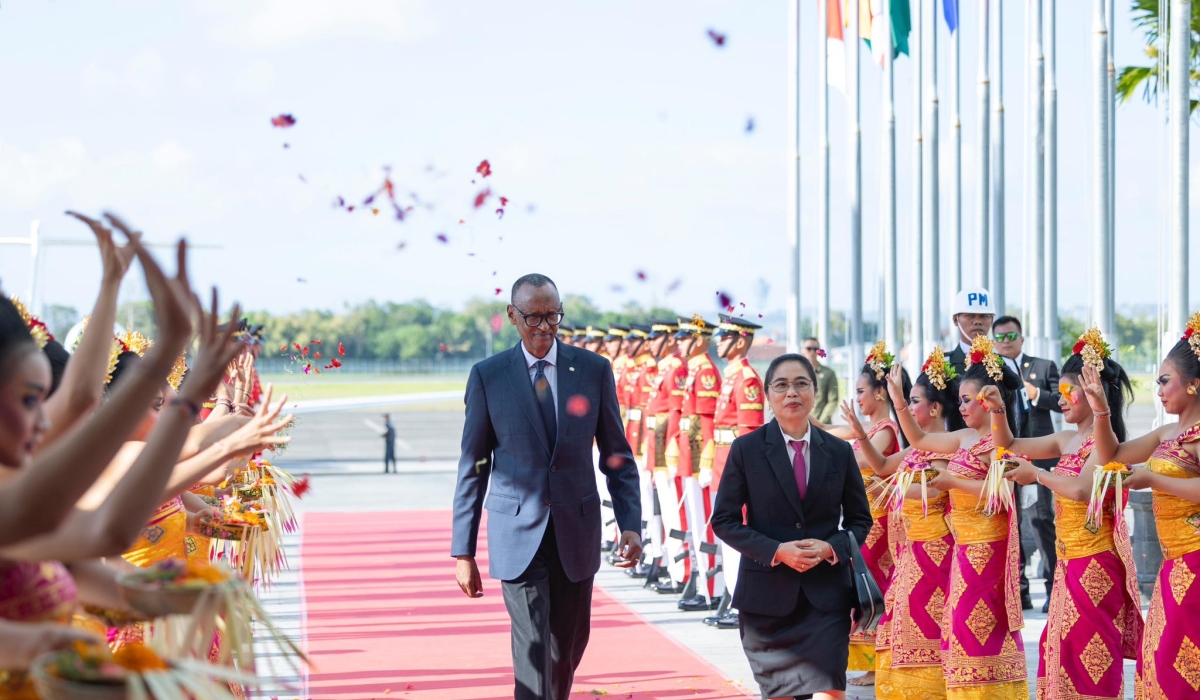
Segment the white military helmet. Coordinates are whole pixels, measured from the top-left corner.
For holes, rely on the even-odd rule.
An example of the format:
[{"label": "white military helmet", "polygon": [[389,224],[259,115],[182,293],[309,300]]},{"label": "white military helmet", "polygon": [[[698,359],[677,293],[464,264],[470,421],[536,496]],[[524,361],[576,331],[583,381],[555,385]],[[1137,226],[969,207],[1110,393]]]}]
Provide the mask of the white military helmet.
[{"label": "white military helmet", "polygon": [[994,316],[996,312],[992,304],[990,293],[982,287],[966,288],[958,292],[952,311],[952,316],[965,313],[978,314],[989,314]]}]

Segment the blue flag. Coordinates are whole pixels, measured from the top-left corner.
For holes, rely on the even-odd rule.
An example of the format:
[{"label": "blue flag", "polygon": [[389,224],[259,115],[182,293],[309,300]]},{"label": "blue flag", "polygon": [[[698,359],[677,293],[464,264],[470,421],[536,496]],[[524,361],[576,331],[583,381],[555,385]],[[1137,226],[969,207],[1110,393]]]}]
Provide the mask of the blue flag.
[{"label": "blue flag", "polygon": [[952,34],[956,30],[959,24],[959,4],[958,0],[943,0],[944,17],[949,30]]}]

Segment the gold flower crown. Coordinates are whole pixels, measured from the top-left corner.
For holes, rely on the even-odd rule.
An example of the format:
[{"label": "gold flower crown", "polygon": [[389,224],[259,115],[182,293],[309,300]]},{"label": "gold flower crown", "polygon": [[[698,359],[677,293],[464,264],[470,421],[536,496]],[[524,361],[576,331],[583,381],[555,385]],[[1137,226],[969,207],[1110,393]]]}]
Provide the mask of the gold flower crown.
[{"label": "gold flower crown", "polygon": [[18,311],[21,317],[27,326],[32,337],[39,349],[44,349],[50,340],[55,340],[49,332],[45,324],[40,320],[32,315],[26,306],[14,295],[10,299]]},{"label": "gold flower crown", "polygon": [[140,357],[143,357],[148,349],[153,346],[153,341],[148,338],[136,330],[128,329],[117,338],[126,346],[127,350],[136,354]]},{"label": "gold flower crown", "polygon": [[[1081,355],[1084,364],[1093,367],[1098,372],[1103,371],[1105,359],[1111,356],[1113,349],[1105,342],[1102,334],[1098,328],[1093,327],[1080,336],[1073,349],[1073,353]],[[1192,349],[1195,350],[1195,344]]]},{"label": "gold flower crown", "polygon": [[944,391],[951,380],[957,378],[957,373],[952,364],[946,358],[943,349],[939,346],[935,346],[922,368],[922,372],[928,377],[931,384],[940,391]]},{"label": "gold flower crown", "polygon": [[1200,311],[1191,316],[1182,339],[1187,340],[1194,354],[1200,357]]},{"label": "gold flower crown", "polygon": [[177,358],[171,371],[167,378],[167,382],[171,386],[173,390],[178,391],[184,377],[189,368],[186,362],[186,350]]},{"label": "gold flower crown", "polygon": [[994,343],[982,334],[974,339],[971,346],[971,351],[966,358],[965,367],[969,368],[978,364],[983,364],[988,375],[996,382],[1001,382],[1003,378],[1003,370],[1000,357],[994,351]]},{"label": "gold flower crown", "polygon": [[885,340],[879,340],[867,355],[865,362],[875,373],[876,380],[882,380],[884,376],[890,369],[895,360],[895,356],[887,352]]}]

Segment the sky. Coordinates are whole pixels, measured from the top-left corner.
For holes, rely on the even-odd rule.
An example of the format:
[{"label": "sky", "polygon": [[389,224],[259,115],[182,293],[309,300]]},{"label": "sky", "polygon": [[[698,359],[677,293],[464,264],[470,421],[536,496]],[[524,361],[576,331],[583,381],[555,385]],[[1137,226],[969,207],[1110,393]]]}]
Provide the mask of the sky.
[{"label": "sky", "polygon": [[[0,80],[6,99],[0,118],[0,236],[24,236],[36,218],[46,239],[88,240],[90,233],[62,211],[118,212],[158,243],[181,236],[208,247],[192,251],[193,279],[252,310],[336,309],[366,300],[403,301],[420,298],[453,308],[472,298],[491,298],[527,271],[550,274],[563,292],[586,294],[607,309],[632,301],[712,315],[720,290],[757,313],[776,314],[788,301],[787,6],[784,0],[457,2],[362,0],[194,0],[25,0],[0,6]],[[1091,13],[1073,0],[1059,3],[1059,301],[1064,310],[1084,306],[1090,298],[1092,128]],[[1138,102],[1117,109],[1117,304],[1155,304],[1166,177],[1165,123],[1154,107]],[[1024,103],[1023,1],[1004,0],[1008,299],[1019,305],[1022,280]],[[802,305],[816,304],[818,24],[814,0],[801,0]],[[862,88],[865,312],[874,317],[879,300],[880,73],[863,49]],[[976,3],[964,3],[961,43],[964,269],[974,267],[977,39]],[[846,110],[843,96],[830,89],[832,304],[845,309],[849,301]],[[910,297],[913,122],[912,63],[902,56],[895,69],[901,310]],[[48,246],[42,259],[40,301],[89,309],[101,276],[97,255],[87,247]],[[27,248],[0,245],[0,282],[8,293],[24,294],[30,282]],[[1141,37],[1122,2],[1114,31],[1117,65],[1145,64]],[[948,29],[938,20],[941,138],[949,135]],[[399,222],[385,205],[376,216],[361,202],[382,185],[387,167],[407,216]],[[139,276],[124,285],[124,298],[146,298]],[[286,113],[297,119],[290,129],[272,128],[271,117]],[[942,140],[943,184],[949,179],[949,144]],[[1192,265],[1191,299],[1200,298],[1199,273]],[[942,237],[948,236],[948,201],[943,194]],[[485,180],[475,170],[484,158],[493,171]],[[728,37],[720,48],[707,36],[710,29]],[[358,207],[353,213],[334,205],[339,196]],[[473,200],[486,188],[492,193],[478,209]]]}]

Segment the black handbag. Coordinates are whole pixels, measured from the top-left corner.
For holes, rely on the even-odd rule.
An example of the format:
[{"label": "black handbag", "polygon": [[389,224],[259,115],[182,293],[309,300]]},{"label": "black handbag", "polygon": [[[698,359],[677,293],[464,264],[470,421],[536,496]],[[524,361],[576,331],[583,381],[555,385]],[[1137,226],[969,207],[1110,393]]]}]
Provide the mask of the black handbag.
[{"label": "black handbag", "polygon": [[852,632],[870,632],[875,630],[885,612],[885,605],[883,592],[863,559],[859,546],[853,533],[847,530],[852,555],[850,563],[850,568],[854,595],[852,613]]}]

